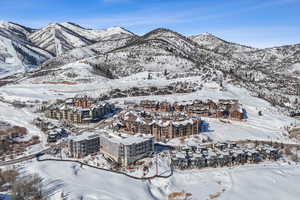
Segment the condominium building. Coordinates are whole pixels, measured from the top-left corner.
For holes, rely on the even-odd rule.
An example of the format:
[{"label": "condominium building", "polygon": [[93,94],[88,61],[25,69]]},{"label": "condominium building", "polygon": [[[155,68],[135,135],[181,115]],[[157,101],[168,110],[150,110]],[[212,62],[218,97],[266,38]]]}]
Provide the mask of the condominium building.
[{"label": "condominium building", "polygon": [[176,102],[172,103],[168,102],[161,102],[150,100],[144,100],[134,107],[137,109],[144,110],[152,112],[184,112],[189,113],[195,115],[206,117],[213,117],[217,118],[221,117],[228,118],[235,120],[244,120],[248,119],[246,110],[242,107],[238,100],[234,99],[219,99],[218,101],[206,100],[208,101],[197,100],[190,102],[180,102],[182,103]]},{"label": "condominium building", "polygon": [[68,144],[70,156],[73,157],[77,158],[81,158],[88,155],[96,153],[100,151],[100,138],[99,134],[95,133],[82,133],[82,134],[75,136],[74,136],[70,139]]},{"label": "condominium building", "polygon": [[207,130],[205,129],[200,129],[201,124],[200,122],[200,118],[194,118],[186,114],[173,112],[174,113],[157,113],[153,114],[142,111],[129,111],[121,114],[117,120],[117,122],[113,123],[113,127],[117,130],[122,130],[128,133],[134,134],[138,133],[142,133],[151,134],[158,140],[172,139],[173,138],[192,135],[197,134],[202,130]]},{"label": "condominium building", "polygon": [[68,99],[63,102],[64,103],[50,105],[50,106],[45,109],[46,116],[49,118],[60,120],[64,120],[69,121],[73,123],[86,123],[101,119],[102,118],[106,115],[113,112],[114,110],[114,106],[115,105],[104,102],[99,102],[95,99],[90,98],[86,96],[82,97],[78,97]]},{"label": "condominium building", "polygon": [[100,139],[100,150],[104,155],[123,166],[127,166],[132,164],[136,161],[145,157],[149,156],[154,150],[154,138],[152,135],[138,134],[135,135],[121,134],[118,135],[105,133],[106,134],[101,134]]}]

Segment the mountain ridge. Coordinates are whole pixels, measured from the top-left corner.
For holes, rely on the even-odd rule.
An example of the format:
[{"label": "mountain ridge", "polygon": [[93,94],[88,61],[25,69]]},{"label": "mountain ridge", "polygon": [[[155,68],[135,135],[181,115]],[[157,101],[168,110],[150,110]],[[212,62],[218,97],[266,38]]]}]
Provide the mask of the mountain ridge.
[{"label": "mountain ridge", "polygon": [[201,78],[221,81],[226,80],[251,90],[255,95],[268,99],[278,105],[291,106],[298,97],[297,86],[300,82],[300,72],[296,74],[300,61],[300,44],[290,45],[261,49],[226,41],[211,34],[202,34],[191,36],[186,36],[172,30],[164,28],[158,28],[140,36],[120,27],[112,27],[100,30],[88,29],[71,22],[51,23],[40,29],[35,30],[11,23],[9,24],[3,22],[0,26],[0,42],[5,48],[0,51],[0,67],[2,72],[10,64],[22,65],[27,64],[38,66],[43,70],[51,69],[78,62],[90,65],[101,74],[107,75],[107,78],[118,78],[131,75],[140,72],[167,72],[175,75],[179,73],[184,74],[194,73],[201,74]]}]

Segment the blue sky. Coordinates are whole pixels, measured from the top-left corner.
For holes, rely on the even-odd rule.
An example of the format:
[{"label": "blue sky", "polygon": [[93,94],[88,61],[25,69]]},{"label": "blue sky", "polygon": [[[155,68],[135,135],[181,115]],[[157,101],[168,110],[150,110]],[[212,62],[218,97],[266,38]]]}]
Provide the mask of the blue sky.
[{"label": "blue sky", "polygon": [[89,28],[95,28],[99,29],[114,26],[121,26],[137,34],[143,34],[153,29],[160,27],[170,28],[171,29],[187,35],[197,34],[205,32],[209,32],[226,40],[256,47],[268,47],[289,44],[300,43],[300,0],[0,0],[0,20],[11,21],[35,28],[39,28],[51,22],[61,22],[70,21]]}]

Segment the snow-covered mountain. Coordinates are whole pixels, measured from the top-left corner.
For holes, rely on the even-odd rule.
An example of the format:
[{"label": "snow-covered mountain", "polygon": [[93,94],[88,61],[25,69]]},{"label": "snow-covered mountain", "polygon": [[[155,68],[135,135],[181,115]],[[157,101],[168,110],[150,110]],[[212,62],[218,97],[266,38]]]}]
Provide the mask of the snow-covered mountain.
[{"label": "snow-covered mountain", "polygon": [[[113,27],[101,30],[97,30],[87,29],[73,23],[68,22],[60,23],[52,23],[42,28],[37,30],[23,26],[10,22],[0,21],[0,69],[1,77],[7,75],[26,69],[28,66],[33,67],[41,64],[48,60],[51,65],[54,63],[66,64],[83,58],[97,55],[99,53],[108,51],[123,45],[123,40],[134,35],[130,32],[120,27]],[[57,61],[62,60],[62,63]],[[53,57],[53,60],[49,59]]]},{"label": "snow-covered mountain", "polygon": [[106,29],[102,30],[98,30],[86,29],[75,24],[68,22],[63,23],[51,23],[44,27],[32,33],[29,37],[30,41],[41,48],[51,52],[56,55],[60,55],[66,52],[75,48],[87,46],[93,44],[97,41],[108,39],[119,36],[120,37],[131,35],[131,33],[119,27],[113,27]]},{"label": "snow-covered mountain", "polygon": [[215,70],[225,69],[235,68],[239,65],[243,65],[237,60],[228,58],[211,50],[205,49],[203,48],[195,42],[180,34],[167,29],[157,29],[139,37],[135,37],[130,40],[123,46],[99,56],[87,59],[87,61],[99,68],[104,70],[108,70],[117,77],[131,75],[129,74],[145,71],[164,71],[166,70],[170,72],[188,72],[192,71],[203,72]]},{"label": "snow-covered mountain", "polygon": [[65,52],[74,48],[89,45],[93,43],[94,42],[90,40],[85,37],[58,23],[52,23],[32,33],[29,37],[30,41],[41,48],[46,50],[54,54],[55,55],[60,55]]},{"label": "snow-covered mountain", "polygon": [[1,21],[0,24],[0,73],[18,71],[19,69],[23,69],[27,66],[35,66],[40,64],[53,56],[50,53],[42,49],[37,47],[33,44],[28,41],[27,38],[33,30],[31,29],[14,23]]},{"label": "snow-covered mountain", "polygon": [[19,25],[20,24],[11,23],[13,22],[0,21],[0,35],[4,37],[11,38],[9,39],[23,41],[23,42],[27,41],[27,37],[33,30],[33,29]]},{"label": "snow-covered mountain", "polygon": [[135,36],[128,34],[124,33],[126,34],[120,33],[122,34],[113,34],[109,36],[107,35],[102,40],[98,41],[91,45],[85,46],[86,47],[75,48],[59,56],[54,57],[50,59],[43,63],[42,68],[51,68],[60,66],[80,60],[104,54],[105,53],[120,47],[124,46],[128,40]]},{"label": "snow-covered mountain", "polygon": [[237,53],[244,52],[253,51],[257,49],[250,47],[234,43],[223,40],[209,33],[204,33],[197,35],[189,36],[189,38],[197,43],[202,47],[207,49],[215,51],[217,53],[229,55],[233,55]]},{"label": "snow-covered mountain", "polygon": [[109,78],[117,78],[134,74],[140,72],[166,72],[170,74],[198,73],[213,79],[227,80],[247,88],[265,99],[276,98],[276,104],[291,106],[299,94],[297,89],[299,82],[300,44],[262,49],[254,48],[226,41],[207,33],[187,37],[171,30],[161,28],[153,30],[142,36],[138,36],[120,27],[113,27],[101,30],[87,29],[70,22],[58,23],[52,23],[40,29],[36,30],[8,22],[0,22],[0,66],[2,72],[8,70],[9,66],[40,65],[43,70],[61,67],[75,62],[86,63],[97,69],[100,74],[105,75]]},{"label": "snow-covered mountain", "polygon": [[101,29],[97,30],[93,29],[87,29],[80,26],[71,22],[65,22],[59,24],[75,32],[80,35],[81,35],[90,40],[97,41],[112,39],[119,39],[124,37],[128,37],[130,35],[134,35],[134,34],[127,30],[123,28],[119,27],[110,27],[106,29]]}]

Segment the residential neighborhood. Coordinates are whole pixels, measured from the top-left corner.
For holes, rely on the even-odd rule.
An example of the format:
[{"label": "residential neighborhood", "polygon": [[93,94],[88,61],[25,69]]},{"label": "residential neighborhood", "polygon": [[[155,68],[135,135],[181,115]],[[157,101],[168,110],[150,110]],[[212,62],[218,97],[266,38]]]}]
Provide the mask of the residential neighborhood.
[{"label": "residential neighborhood", "polygon": [[0,0],[0,200],[299,200],[300,166],[300,0],[233,0],[229,1],[191,0],[180,1],[170,0],[99,0],[79,1],[57,0]]}]

